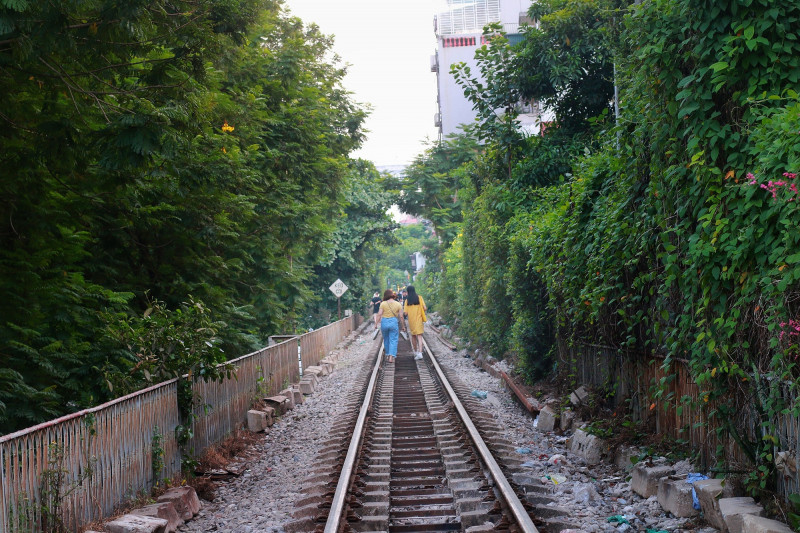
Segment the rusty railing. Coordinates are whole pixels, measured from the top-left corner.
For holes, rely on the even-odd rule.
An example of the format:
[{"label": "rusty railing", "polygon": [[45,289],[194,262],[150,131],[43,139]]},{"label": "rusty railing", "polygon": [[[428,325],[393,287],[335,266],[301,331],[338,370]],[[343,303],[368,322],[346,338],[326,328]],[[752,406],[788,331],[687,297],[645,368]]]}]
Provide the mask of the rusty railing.
[{"label": "rusty railing", "polygon": [[[42,509],[54,509],[52,498],[58,498],[60,518],[68,529],[76,531],[86,524],[112,514],[117,507],[142,491],[149,492],[158,479],[170,478],[181,471],[181,454],[175,438],[175,430],[180,423],[177,399],[177,380],[170,380],[93,408],[74,413],[0,438],[0,531],[12,533],[18,531],[35,532],[44,530],[52,520]],[[253,401],[260,395],[271,396],[299,380],[298,347],[305,367],[315,364],[363,321],[362,316],[354,315],[314,331],[241,357],[232,361],[237,367],[235,377],[219,382],[197,382],[192,384],[193,392],[200,399],[188,448],[191,453],[199,454],[207,447],[221,441],[242,424]],[[154,461],[163,465],[160,473],[153,473]],[[62,480],[57,495],[54,491],[57,478]]]}]

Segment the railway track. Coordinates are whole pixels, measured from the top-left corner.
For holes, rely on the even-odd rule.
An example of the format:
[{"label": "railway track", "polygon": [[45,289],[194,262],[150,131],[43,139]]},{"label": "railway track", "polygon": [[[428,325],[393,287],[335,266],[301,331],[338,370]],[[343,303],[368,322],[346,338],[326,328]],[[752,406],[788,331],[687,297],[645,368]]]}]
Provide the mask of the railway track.
[{"label": "railway track", "polygon": [[[547,489],[540,482],[517,475],[505,476],[522,462],[513,457],[513,446],[502,438],[500,428],[494,427],[488,414],[479,412],[475,422],[426,343],[424,359],[415,361],[408,342],[402,339],[396,363],[384,363],[382,344],[376,350],[374,367],[362,373],[363,401],[350,415],[339,422],[330,442],[320,454],[321,461],[304,486],[305,497],[298,502],[294,521],[287,526],[287,532],[382,532],[505,531],[535,533],[546,522],[533,517],[547,498]],[[564,527],[545,528],[556,532]]]}]

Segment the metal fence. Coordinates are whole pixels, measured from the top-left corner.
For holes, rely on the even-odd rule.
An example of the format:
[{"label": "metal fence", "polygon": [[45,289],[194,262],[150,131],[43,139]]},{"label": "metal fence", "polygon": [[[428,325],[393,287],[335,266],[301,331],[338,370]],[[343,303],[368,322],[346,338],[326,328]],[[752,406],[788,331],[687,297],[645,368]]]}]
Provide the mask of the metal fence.
[{"label": "metal fence", "polygon": [[[168,478],[180,472],[181,458],[174,431],[180,422],[177,400],[177,380],[171,380],[104,404],[17,432],[0,438],[0,533],[44,531],[51,519],[43,509],[54,509],[53,499],[60,501],[59,515],[68,529],[76,531],[85,524],[112,514],[117,507],[142,491],[149,491],[154,483],[153,460],[163,462],[161,478]],[[299,379],[298,345],[303,367],[314,365],[364,321],[360,315],[354,315],[317,330],[233,360],[237,368],[235,377],[216,383],[194,382],[193,390],[199,400],[189,450],[198,455],[207,447],[221,441],[246,419],[246,412],[257,397],[274,395]]]},{"label": "metal fence", "polygon": [[[718,408],[711,399],[707,401],[704,391],[697,385],[690,372],[686,360],[673,360],[667,365],[662,357],[645,357],[604,346],[586,344],[572,347],[559,346],[559,364],[563,374],[573,380],[576,385],[586,384],[605,392],[609,400],[616,406],[624,404],[633,419],[649,425],[657,434],[684,441],[699,454],[700,466],[704,468],[725,463],[734,469],[749,469],[752,465],[734,440],[721,430],[719,418],[709,417],[708,413]],[[796,467],[800,465],[800,420],[788,411],[771,421],[778,442],[772,453],[785,452],[790,466],[779,474],[775,489],[784,496],[800,492],[800,479]],[[757,431],[762,423],[754,403],[755,399],[744,389],[732,392],[724,399],[728,411],[734,414],[725,420],[740,434],[752,441],[758,440]],[[797,399],[790,387],[784,387],[782,402],[788,406],[797,405]]]}]

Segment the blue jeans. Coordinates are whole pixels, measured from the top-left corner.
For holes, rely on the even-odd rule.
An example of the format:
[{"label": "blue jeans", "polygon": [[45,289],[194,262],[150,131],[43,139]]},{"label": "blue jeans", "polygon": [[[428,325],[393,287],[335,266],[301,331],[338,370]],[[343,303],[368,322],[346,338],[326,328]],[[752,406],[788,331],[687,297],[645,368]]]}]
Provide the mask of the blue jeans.
[{"label": "blue jeans", "polygon": [[395,317],[390,318],[381,318],[381,330],[384,342],[384,347],[385,355],[389,356],[396,357],[398,341],[399,331],[398,319]]}]

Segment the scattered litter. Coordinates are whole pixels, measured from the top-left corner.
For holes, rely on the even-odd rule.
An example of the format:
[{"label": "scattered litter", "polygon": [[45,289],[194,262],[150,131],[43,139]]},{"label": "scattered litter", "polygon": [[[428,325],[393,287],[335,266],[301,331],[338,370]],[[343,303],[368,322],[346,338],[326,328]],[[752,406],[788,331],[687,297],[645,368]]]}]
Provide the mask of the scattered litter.
[{"label": "scattered litter", "polygon": [[519,466],[529,468],[534,468],[540,466],[534,461],[528,461],[523,463]]},{"label": "scattered litter", "polygon": [[646,531],[646,533],[669,533],[669,531],[665,530],[649,529],[649,527]]},{"label": "scattered litter", "polygon": [[556,485],[563,483],[567,481],[567,477],[563,475],[559,474],[551,474],[553,473],[544,475],[540,478],[542,482],[551,482]]},{"label": "scattered litter", "polygon": [[626,524],[630,525],[630,523],[627,519],[625,515],[613,515],[607,518],[607,522],[621,524]]},{"label": "scattered litter", "polygon": [[564,464],[564,463],[568,464],[568,461],[567,461],[565,456],[560,454],[555,454],[549,458],[548,462],[553,465]]},{"label": "scattered litter", "polygon": [[528,454],[532,453],[532,450],[529,448],[525,447],[521,447],[516,449],[516,452],[520,454]]},{"label": "scattered litter", "polygon": [[693,484],[698,481],[708,479],[708,477],[702,474],[698,473],[688,473],[687,476],[687,483],[692,484],[692,488],[693,508],[696,510],[701,510],[701,506],[699,501]]},{"label": "scattered litter", "polygon": [[486,399],[488,396],[488,391],[474,390],[471,392],[471,396],[482,399]]},{"label": "scattered litter", "polygon": [[618,477],[613,477],[602,479],[601,482],[605,482],[618,481],[623,479],[622,477],[616,476]]}]

